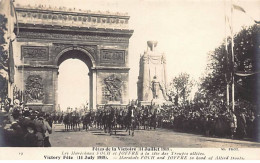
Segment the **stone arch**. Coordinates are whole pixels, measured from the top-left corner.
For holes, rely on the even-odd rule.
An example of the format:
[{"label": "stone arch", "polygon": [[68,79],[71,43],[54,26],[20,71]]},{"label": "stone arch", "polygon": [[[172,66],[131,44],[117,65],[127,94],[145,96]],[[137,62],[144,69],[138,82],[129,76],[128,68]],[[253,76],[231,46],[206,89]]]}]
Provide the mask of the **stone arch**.
[{"label": "stone arch", "polygon": [[57,56],[56,56],[53,64],[56,66],[57,66],[57,73],[56,73],[54,78],[55,82],[55,99],[56,103],[55,104],[55,108],[57,108],[58,94],[57,95],[58,82],[57,80],[59,72],[58,72],[60,64],[64,61],[68,59],[73,59],[75,58],[80,60],[84,62],[87,66],[89,70],[89,94],[89,107],[95,110],[96,108],[96,99],[92,96],[96,96],[96,72],[91,69],[96,66],[96,63],[94,58],[88,51],[83,48],[79,47],[69,47],[67,48],[66,48],[57,54]]},{"label": "stone arch", "polygon": [[[86,63],[90,70],[91,68],[96,66],[96,63],[94,58],[88,51],[83,48],[79,47],[69,47],[65,49],[60,52],[59,52],[54,61],[54,65],[57,66],[58,66],[64,61],[60,62],[61,57],[65,55],[64,54],[71,52],[82,52],[82,53],[77,56],[73,57],[68,56],[67,58],[66,56],[64,60],[71,58],[77,58],[81,60],[85,63]],[[88,60],[85,60],[84,59],[85,56],[85,59],[89,58],[90,59],[90,63],[88,65]],[[78,56],[82,55],[81,54],[83,54],[82,58]]]}]

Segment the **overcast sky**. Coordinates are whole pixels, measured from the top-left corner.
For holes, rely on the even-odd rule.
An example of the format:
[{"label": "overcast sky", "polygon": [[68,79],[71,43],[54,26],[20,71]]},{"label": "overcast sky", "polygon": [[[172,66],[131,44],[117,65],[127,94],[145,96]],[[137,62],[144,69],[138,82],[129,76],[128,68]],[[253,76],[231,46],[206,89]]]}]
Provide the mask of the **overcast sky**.
[{"label": "overcast sky", "polygon": [[[224,6],[224,1],[218,0],[165,0],[79,0],[16,0],[16,3],[23,4],[44,4],[58,7],[60,6],[97,11],[127,12],[130,17],[130,28],[134,30],[134,33],[130,40],[129,50],[130,64],[130,88],[136,88],[137,79],[139,67],[138,68],[139,56],[147,49],[146,40],[158,40],[157,50],[165,53],[167,59],[168,81],[181,72],[187,72],[196,80],[201,76],[205,69],[206,65],[208,52],[219,46],[225,37]],[[247,15],[239,11],[234,11],[234,31],[237,32],[244,26],[252,25],[254,23],[250,16],[260,21],[260,0],[232,0],[237,4],[243,7],[246,11]],[[68,60],[61,65],[59,80],[63,81],[67,80],[68,76],[71,78],[76,78],[75,73],[84,74],[88,73],[87,67],[79,61]],[[59,100],[64,106],[69,105],[66,99],[70,98],[74,102],[73,106],[80,105],[84,100],[80,100],[72,95],[77,93],[78,97],[85,96],[86,92],[77,90],[73,86],[69,81],[67,85],[63,83],[63,88],[60,88],[59,92],[66,87],[69,90],[73,90],[76,92],[64,93],[60,93]],[[130,89],[130,98],[136,98],[136,89]],[[75,72],[70,72],[63,67],[69,67],[74,68]],[[88,90],[88,83],[85,88],[84,85],[81,89]],[[78,78],[83,80],[82,76]],[[86,83],[84,81],[79,83]]]}]

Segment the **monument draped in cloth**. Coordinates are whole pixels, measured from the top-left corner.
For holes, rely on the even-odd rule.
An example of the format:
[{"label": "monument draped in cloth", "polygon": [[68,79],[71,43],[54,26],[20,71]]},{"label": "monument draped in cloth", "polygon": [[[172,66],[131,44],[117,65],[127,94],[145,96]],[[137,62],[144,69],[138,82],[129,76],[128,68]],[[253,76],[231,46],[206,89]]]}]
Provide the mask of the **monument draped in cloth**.
[{"label": "monument draped in cloth", "polygon": [[162,53],[157,52],[155,48],[157,46],[157,42],[155,41],[148,41],[147,43],[148,47],[146,52],[145,50],[144,54],[140,57],[139,68],[139,74],[137,86],[138,90],[138,100],[140,105],[162,104],[166,102],[168,98],[166,94],[167,84],[166,63],[166,59],[164,54]]}]

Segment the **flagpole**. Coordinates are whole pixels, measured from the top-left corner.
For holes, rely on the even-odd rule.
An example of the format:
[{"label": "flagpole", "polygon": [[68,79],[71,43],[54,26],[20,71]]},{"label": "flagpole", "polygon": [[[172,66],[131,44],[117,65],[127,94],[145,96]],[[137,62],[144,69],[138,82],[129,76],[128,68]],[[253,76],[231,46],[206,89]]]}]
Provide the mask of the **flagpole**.
[{"label": "flagpole", "polygon": [[228,50],[228,46],[227,31],[227,11],[226,4],[226,0],[224,0],[224,4],[225,16],[224,14],[225,18],[225,46],[226,54],[227,64],[226,62],[227,66],[226,79],[227,84],[226,82],[227,86],[226,84],[226,90],[227,110],[229,110],[229,98],[230,100],[229,93],[229,72],[230,74],[229,69],[229,63]]},{"label": "flagpole", "polygon": [[22,65],[23,63],[22,68],[22,83],[21,81],[22,87],[22,92],[23,90],[22,97],[22,101],[24,101],[24,97],[23,97],[25,92],[24,89],[24,58],[22,55]]},{"label": "flagpole", "polygon": [[7,40],[6,40],[8,43],[8,56],[9,62],[8,60],[8,65],[9,75],[8,73],[9,79],[8,83],[9,87],[9,98],[13,99],[12,100],[12,103],[14,99],[13,98],[13,94],[12,83],[10,81],[11,78],[10,73],[10,49],[11,35],[10,28],[11,30],[10,16],[11,12],[10,7],[11,2],[10,0],[8,7],[7,12],[8,10],[9,15],[6,15],[7,19],[7,24],[8,22],[7,27],[8,27],[7,32],[8,36],[7,34]]},{"label": "flagpole", "polygon": [[231,1],[231,46],[232,62],[232,74],[231,72],[232,76],[232,111],[236,110],[235,109],[235,92],[234,88],[235,90],[234,83],[234,65],[235,67],[234,60],[234,43],[233,28],[233,8],[232,4],[233,4],[232,0]]}]

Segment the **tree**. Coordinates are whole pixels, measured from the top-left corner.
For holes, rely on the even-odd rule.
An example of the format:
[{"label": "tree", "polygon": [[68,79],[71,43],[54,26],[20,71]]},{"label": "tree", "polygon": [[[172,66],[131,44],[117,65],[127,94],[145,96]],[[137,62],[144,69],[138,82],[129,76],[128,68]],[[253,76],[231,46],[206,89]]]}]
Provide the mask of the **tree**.
[{"label": "tree", "polygon": [[170,96],[173,96],[174,101],[171,101],[175,103],[176,106],[180,101],[184,104],[185,102],[186,104],[187,99],[189,96],[193,85],[193,81],[191,79],[189,74],[185,73],[181,73],[171,81],[170,86],[168,91]]},{"label": "tree", "polygon": [[209,62],[207,66],[207,70],[206,75],[202,78],[199,91],[205,95],[202,95],[208,99],[220,101],[225,101],[226,95],[226,88],[227,82],[231,82],[230,77],[231,72],[235,72],[235,98],[240,100],[244,100],[253,102],[257,102],[257,88],[256,90],[258,73],[260,71],[260,67],[256,64],[260,63],[260,42],[259,38],[260,34],[260,29],[259,25],[254,25],[247,28],[244,27],[239,33],[234,36],[234,64],[231,64],[231,38],[228,39],[228,54],[225,49],[225,44],[223,43],[217,48],[212,52],[209,53]]},{"label": "tree", "polygon": [[[257,89],[258,83],[257,85],[257,80],[260,76],[259,75],[260,69],[259,65],[260,61],[260,25],[254,25],[250,27],[242,29],[236,36],[234,39],[235,64],[234,66],[236,74],[235,78],[236,84],[236,96],[240,99],[241,99],[255,103],[257,102],[259,98],[258,99],[259,94],[257,95],[259,89]],[[241,73],[244,74],[249,74],[247,75],[241,75]]]}]

